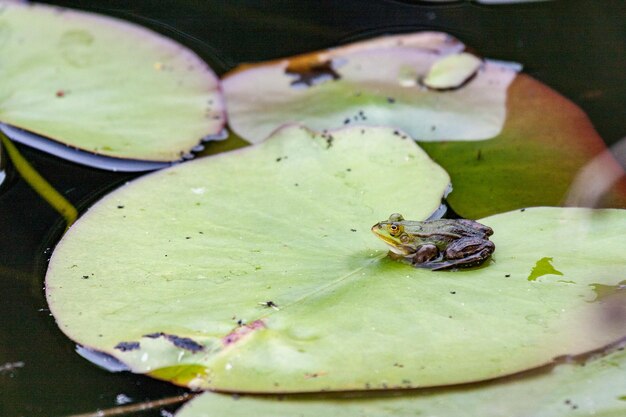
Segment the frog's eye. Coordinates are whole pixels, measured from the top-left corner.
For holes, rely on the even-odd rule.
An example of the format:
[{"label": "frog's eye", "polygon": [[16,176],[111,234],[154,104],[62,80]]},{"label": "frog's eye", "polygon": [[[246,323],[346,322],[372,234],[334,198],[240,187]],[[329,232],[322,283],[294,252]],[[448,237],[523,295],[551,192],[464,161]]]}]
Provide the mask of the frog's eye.
[{"label": "frog's eye", "polygon": [[403,226],[393,223],[392,223],[388,225],[388,229],[389,233],[393,236],[396,236],[403,232]]}]

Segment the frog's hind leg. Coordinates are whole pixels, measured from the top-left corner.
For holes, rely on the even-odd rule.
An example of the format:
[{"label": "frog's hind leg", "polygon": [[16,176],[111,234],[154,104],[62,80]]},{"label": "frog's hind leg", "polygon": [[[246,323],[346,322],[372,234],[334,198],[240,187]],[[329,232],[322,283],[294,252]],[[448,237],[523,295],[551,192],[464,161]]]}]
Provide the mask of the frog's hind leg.
[{"label": "frog's hind leg", "polygon": [[445,255],[446,261],[438,264],[431,270],[443,270],[458,267],[470,267],[479,265],[489,258],[495,250],[495,244],[489,240],[477,239],[461,239],[451,244],[446,250]]}]

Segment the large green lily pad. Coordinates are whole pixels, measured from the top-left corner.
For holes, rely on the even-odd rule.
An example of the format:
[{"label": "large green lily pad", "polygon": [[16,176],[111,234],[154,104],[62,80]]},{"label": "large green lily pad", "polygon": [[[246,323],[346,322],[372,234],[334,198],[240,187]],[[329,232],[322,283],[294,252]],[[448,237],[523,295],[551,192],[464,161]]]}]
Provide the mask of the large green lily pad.
[{"label": "large green lily pad", "polygon": [[[463,50],[464,45],[449,35],[436,32],[421,32],[373,39],[327,50],[255,65],[241,65],[223,79],[224,93],[228,104],[229,124],[236,133],[252,143],[260,142],[279,126],[287,122],[299,122],[318,130],[337,128],[349,124],[396,127],[416,138],[426,141],[456,140],[469,141],[488,139],[500,133],[506,114],[506,89],[517,73],[511,66],[488,61],[456,83],[449,84],[459,70],[458,65],[436,65]],[[425,78],[444,86],[446,91],[437,91],[424,87],[420,81]],[[436,74],[429,74],[433,67],[437,67]]]},{"label": "large green lily pad", "polygon": [[605,304],[594,301],[594,285],[615,285],[625,277],[626,212],[544,208],[508,213],[484,219],[495,231],[496,254],[483,268],[446,273],[418,269],[387,259],[385,245],[370,234],[369,227],[396,210],[413,219],[424,218],[437,207],[449,177],[412,142],[391,130],[353,128],[319,136],[299,126],[283,129],[261,145],[188,163],[136,180],[100,201],[65,235],[53,254],[46,279],[47,299],[61,329],[79,344],[108,353],[126,364],[133,370],[194,387],[241,392],[286,392],[426,387],[489,379],[545,364],[560,356],[598,348],[624,335],[623,325],[606,319]]},{"label": "large green lily pad", "polygon": [[626,353],[622,350],[600,359],[579,363],[562,364],[551,370],[497,380],[487,383],[458,387],[419,390],[408,393],[384,393],[341,396],[334,395],[271,397],[236,397],[211,393],[206,393],[190,401],[176,416],[181,417],[245,417],[249,416],[266,417],[282,416],[315,417],[324,415],[340,417],[368,417],[378,416],[405,417],[418,415],[444,417],[474,416],[489,417],[516,416],[551,417],[582,416],[607,417],[620,417],[626,415]]},{"label": "large green lily pad", "polygon": [[0,122],[22,128],[78,149],[112,157],[156,161],[174,161],[186,154],[206,136],[218,133],[222,128],[225,120],[219,82],[212,70],[191,51],[169,39],[136,25],[111,18],[54,7],[0,0],[0,80]]}]

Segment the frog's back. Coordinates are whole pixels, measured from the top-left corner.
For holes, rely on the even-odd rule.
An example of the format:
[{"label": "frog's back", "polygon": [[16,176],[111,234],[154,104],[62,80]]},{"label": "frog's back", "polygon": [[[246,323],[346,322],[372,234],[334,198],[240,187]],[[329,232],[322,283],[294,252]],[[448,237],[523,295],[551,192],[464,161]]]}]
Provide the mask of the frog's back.
[{"label": "frog's back", "polygon": [[435,236],[439,236],[444,240],[455,240],[464,237],[477,237],[484,238],[492,235],[493,231],[491,228],[473,220],[461,219],[441,219],[423,222],[423,232]]}]

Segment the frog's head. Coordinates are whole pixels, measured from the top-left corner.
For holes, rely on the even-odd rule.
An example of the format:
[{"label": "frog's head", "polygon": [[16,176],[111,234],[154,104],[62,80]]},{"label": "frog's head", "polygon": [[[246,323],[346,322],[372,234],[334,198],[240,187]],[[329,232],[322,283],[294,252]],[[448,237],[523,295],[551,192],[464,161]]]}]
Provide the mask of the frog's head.
[{"label": "frog's head", "polygon": [[402,215],[397,213],[395,213],[390,216],[388,220],[377,223],[371,229],[373,233],[387,244],[391,251],[399,255],[406,256],[416,252],[416,245],[410,234],[406,232],[404,219]]}]

